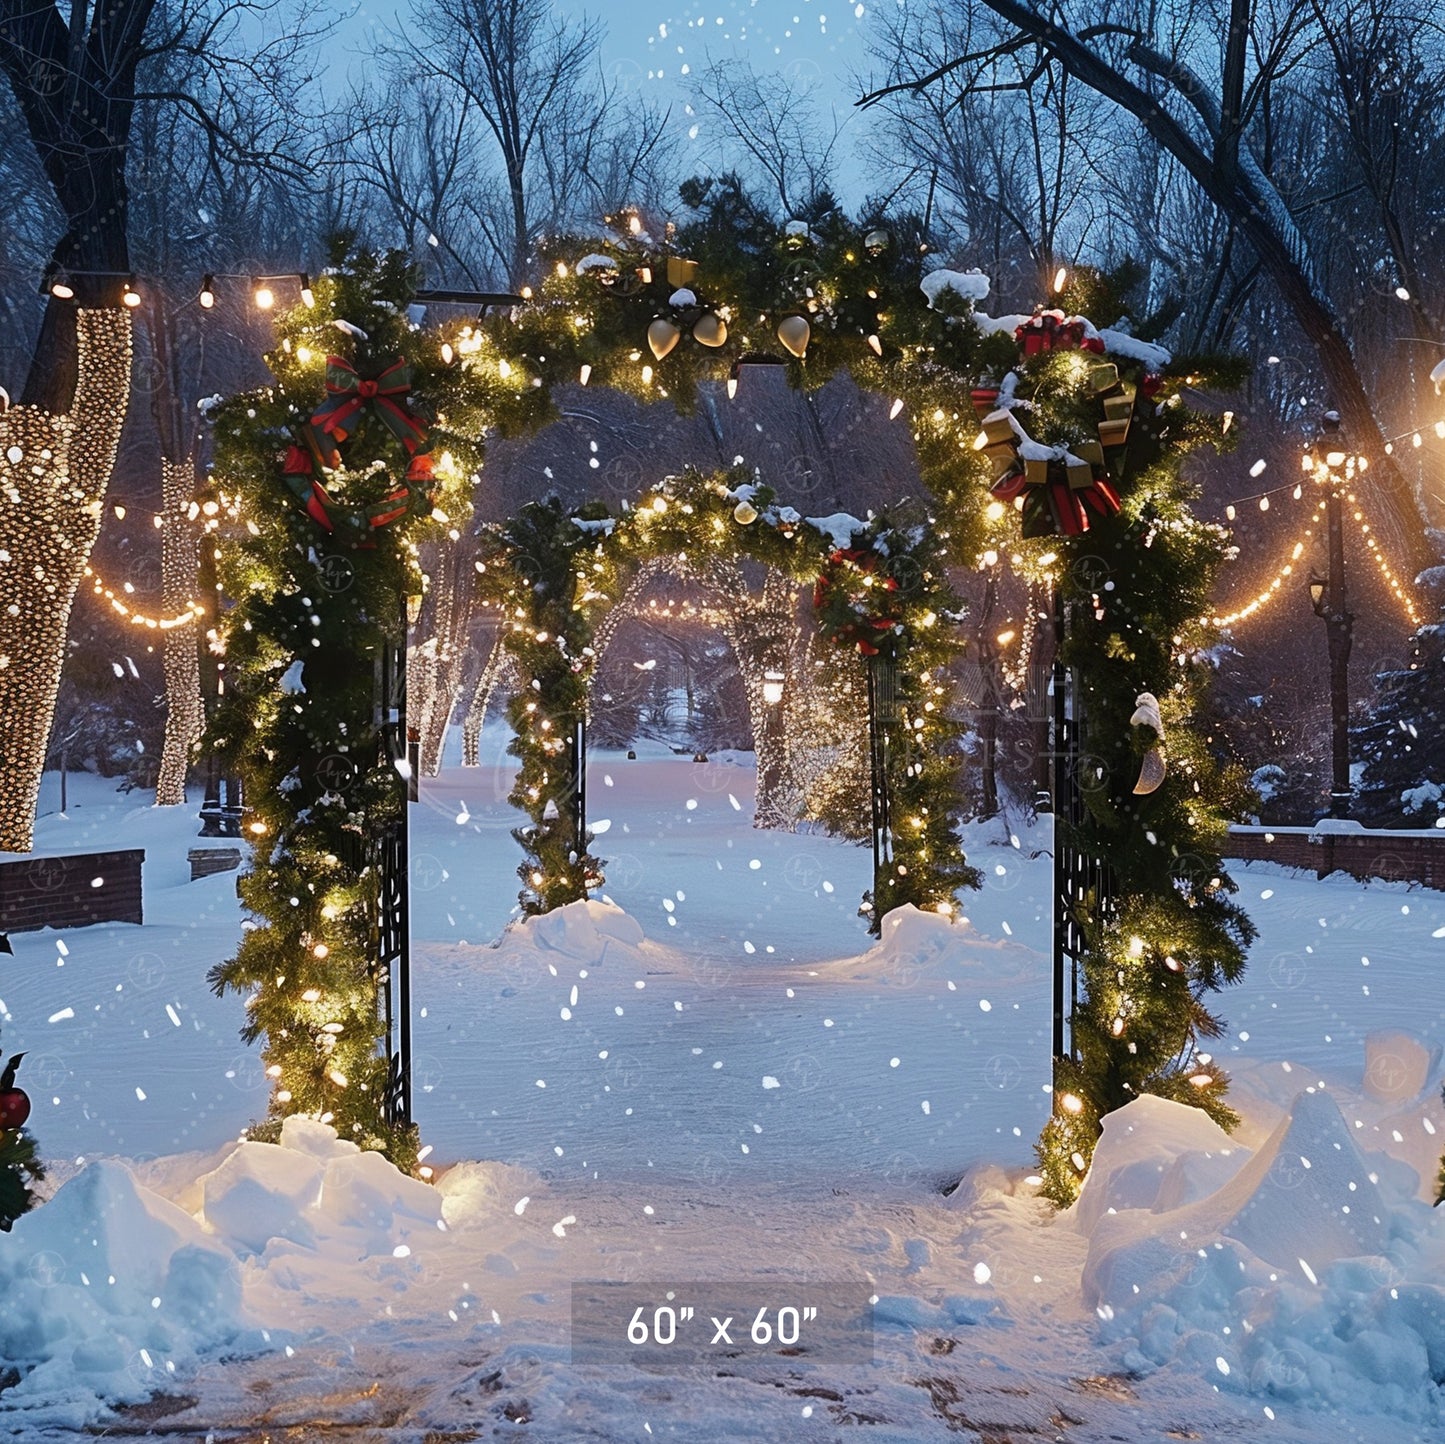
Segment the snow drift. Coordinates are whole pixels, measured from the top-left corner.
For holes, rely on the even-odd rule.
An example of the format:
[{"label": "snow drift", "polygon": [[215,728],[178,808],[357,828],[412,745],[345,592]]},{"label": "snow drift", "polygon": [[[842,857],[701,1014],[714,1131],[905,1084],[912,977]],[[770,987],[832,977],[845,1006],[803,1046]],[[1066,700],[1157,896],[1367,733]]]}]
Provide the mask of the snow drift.
[{"label": "snow drift", "polygon": [[1382,1155],[1363,1156],[1328,1092],[1302,1091],[1274,1131],[1251,1156],[1192,1108],[1144,1098],[1109,1116],[1089,1181],[1069,1217],[1089,1237],[1081,1291],[1130,1371],[1144,1375],[1176,1359],[1205,1370],[1220,1389],[1394,1415],[1422,1423],[1445,1422],[1445,1290],[1439,1283],[1445,1252],[1445,1213],[1420,1201],[1415,1171]]}]

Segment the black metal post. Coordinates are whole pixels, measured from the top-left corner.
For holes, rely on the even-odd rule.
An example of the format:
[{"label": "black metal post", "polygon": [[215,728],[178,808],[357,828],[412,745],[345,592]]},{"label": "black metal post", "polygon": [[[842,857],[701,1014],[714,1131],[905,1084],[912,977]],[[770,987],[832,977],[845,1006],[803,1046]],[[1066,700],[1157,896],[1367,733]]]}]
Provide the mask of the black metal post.
[{"label": "black metal post", "polygon": [[1063,655],[1065,619],[1061,591],[1055,586],[1051,601],[1054,648],[1051,687],[1050,751],[1052,768],[1053,862],[1053,989],[1052,1054],[1055,1066],[1065,1057],[1065,975],[1069,960],[1066,952],[1072,905],[1065,832],[1071,817],[1068,796],[1077,776],[1077,759],[1069,754],[1074,737],[1068,726],[1067,691],[1068,677]]},{"label": "black metal post", "polygon": [[221,779],[219,762],[214,752],[208,749],[206,757],[206,779],[203,803],[199,815],[201,823],[199,835],[205,837],[220,837],[224,835],[222,829]]},{"label": "black metal post", "polygon": [[385,643],[377,660],[375,725],[378,732],[380,760],[390,771],[400,793],[401,815],[374,844],[378,892],[376,976],[384,1022],[386,1055],[389,1061],[385,1114],[392,1125],[406,1126],[412,1122],[412,1062],[413,1052],[410,960],[409,885],[409,805],[412,795],[415,765],[406,716],[406,662],[410,621],[405,598],[401,599],[400,644]]},{"label": "black metal post", "polygon": [[897,707],[896,664],[892,659],[879,655],[869,659],[867,667],[870,759],[870,792],[873,854],[873,930],[877,931],[881,923],[885,879],[890,881],[893,866],[890,775],[892,730]]},{"label": "black metal post", "polygon": [[587,853],[587,805],[586,782],[587,718],[585,709],[576,720],[571,741],[574,782],[574,850],[579,860]]},{"label": "black metal post", "polygon": [[1312,447],[1306,466],[1328,487],[1325,504],[1327,526],[1328,572],[1324,579],[1311,575],[1309,587],[1313,610],[1326,624],[1330,685],[1331,743],[1331,781],[1329,817],[1348,818],[1352,799],[1350,772],[1348,671],[1354,618],[1347,605],[1342,506],[1345,491],[1355,475],[1355,459],[1344,450],[1339,439],[1340,419],[1337,412],[1328,410],[1320,420],[1324,438],[1320,447]]}]

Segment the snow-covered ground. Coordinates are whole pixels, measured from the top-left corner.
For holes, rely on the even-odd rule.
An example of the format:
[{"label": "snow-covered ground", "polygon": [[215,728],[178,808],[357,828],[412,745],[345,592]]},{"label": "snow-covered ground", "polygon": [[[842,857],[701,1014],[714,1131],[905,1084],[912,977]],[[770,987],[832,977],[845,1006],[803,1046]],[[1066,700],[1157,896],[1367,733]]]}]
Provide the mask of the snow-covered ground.
[{"label": "snow-covered ground", "polygon": [[[749,758],[697,763],[656,751],[597,758],[589,782],[610,897],[501,934],[517,888],[505,765],[446,770],[413,812],[419,1117],[440,1182],[430,1190],[300,1124],[280,1147],[233,1142],[266,1098],[257,1058],[238,1043],[239,1000],[212,998],[203,980],[237,934],[234,874],[186,882],[195,817],[73,777],[67,819],[47,778],[37,842],[46,847],[146,846],[146,924],[16,935],[16,957],[0,959],[0,1049],[21,1050],[57,1197],[0,1239],[0,1359],[34,1371],[0,1395],[0,1427],[26,1439],[61,1438],[102,1417],[102,1400],[130,1402],[104,1428],[194,1438],[462,1439],[955,1439],[1445,1440],[1445,1212],[1427,1206],[1445,1131],[1438,1043],[1445,1034],[1445,894],[1237,865],[1242,897],[1261,929],[1247,980],[1223,1001],[1240,1131],[1228,1139],[1198,1114],[1147,1100],[1112,1118],[1081,1204],[1054,1216],[1025,1181],[1048,1100],[1048,829],[974,828],[968,842],[988,882],[964,900],[967,925],[902,913],[875,947],[854,915],[868,854],[823,837],[753,831]],[[584,1279],[695,1285],[700,1314],[731,1285],[761,1281],[800,1304],[804,1285],[843,1281],[876,1301],[872,1365],[807,1350],[761,1356],[746,1342],[686,1369],[569,1361],[571,1284]]]}]

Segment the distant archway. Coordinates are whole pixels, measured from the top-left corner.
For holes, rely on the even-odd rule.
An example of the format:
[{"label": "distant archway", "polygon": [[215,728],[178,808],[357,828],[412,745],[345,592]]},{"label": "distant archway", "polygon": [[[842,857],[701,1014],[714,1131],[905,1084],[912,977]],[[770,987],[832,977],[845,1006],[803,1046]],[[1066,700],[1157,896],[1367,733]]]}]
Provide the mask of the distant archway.
[{"label": "distant archway", "polygon": [[776,596],[749,617],[734,617],[731,639],[743,667],[761,772],[787,759],[782,731],[798,586],[809,585],[816,636],[866,659],[868,676],[869,789],[875,878],[861,909],[875,931],[884,912],[903,903],[949,913],[955,889],[977,880],[962,856],[954,826],[956,749],[945,665],[955,649],[948,624],[956,608],[933,529],[905,516],[803,518],[744,470],[717,476],[691,472],[669,478],[615,516],[599,503],[571,511],[555,499],[531,504],[489,535],[481,576],[504,621],[502,643],[518,668],[519,686],[507,709],[520,765],[511,799],[531,820],[514,833],[527,855],[519,871],[523,911],[534,914],[586,896],[603,882],[603,864],[590,850],[585,787],[586,724],[591,683],[612,633],[649,579],[668,569],[717,583],[746,559],[765,565]]}]

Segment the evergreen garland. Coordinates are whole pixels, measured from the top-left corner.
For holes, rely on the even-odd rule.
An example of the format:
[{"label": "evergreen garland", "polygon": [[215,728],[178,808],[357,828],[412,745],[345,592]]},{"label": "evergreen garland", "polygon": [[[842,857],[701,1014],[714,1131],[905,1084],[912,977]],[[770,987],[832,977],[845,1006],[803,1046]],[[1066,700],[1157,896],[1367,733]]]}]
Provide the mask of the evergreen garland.
[{"label": "evergreen garland", "polygon": [[[247,533],[222,551],[224,591],[235,600],[213,644],[226,652],[226,695],[208,740],[248,780],[257,848],[242,894],[259,924],[212,977],[217,988],[248,991],[247,1040],[265,1035],[273,1114],[316,1112],[365,1145],[409,1163],[414,1143],[380,1124],[379,1028],[368,846],[404,804],[372,712],[372,661],[384,645],[402,646],[401,598],[421,591],[417,547],[433,499],[440,517],[464,518],[478,437],[533,429],[551,416],[561,384],[607,385],[688,406],[702,381],[721,383],[741,360],[796,351],[784,364],[799,385],[816,386],[845,367],[861,385],[893,396],[890,419],[906,412],[933,510],[906,523],[874,518],[846,546],[819,537],[749,479],[665,482],[634,511],[610,519],[601,508],[527,507],[491,540],[486,565],[513,627],[507,639],[528,682],[511,711],[521,766],[514,798],[530,823],[520,829],[524,911],[546,911],[601,880],[586,840],[570,835],[568,728],[583,712],[594,606],[622,597],[625,573],[645,557],[746,528],[739,503],[763,516],[744,553],[806,580],[821,576],[824,629],[855,645],[873,624],[898,611],[900,625],[872,628],[900,667],[902,722],[915,742],[895,783],[897,878],[873,900],[873,925],[899,903],[948,909],[954,887],[974,882],[954,832],[943,564],[986,561],[1010,536],[1011,506],[1022,502],[1029,539],[1013,543],[1015,565],[1057,582],[1072,619],[1066,658],[1080,670],[1099,785],[1077,842],[1108,859],[1123,882],[1111,920],[1092,923],[1084,970],[1088,998],[1074,1021],[1081,1061],[1063,1071],[1054,1117],[1039,1145],[1048,1192],[1066,1202],[1076,1192],[1104,1113],[1146,1090],[1200,1104],[1225,1123],[1224,1076],[1196,1049],[1219,1028],[1205,995],[1239,976],[1253,931],[1219,862],[1226,817],[1244,802],[1242,779],[1220,771],[1186,725],[1207,673],[1202,617],[1227,538],[1190,514],[1182,459],[1221,429],[1182,406],[1180,380],[1201,362],[1151,372],[1137,344],[1119,345],[1103,380],[1097,357],[1031,345],[1025,360],[1011,323],[975,314],[968,296],[920,287],[926,249],[911,222],[856,224],[830,209],[779,227],[742,204],[730,181],[696,184],[691,223],[656,238],[624,217],[610,235],[555,242],[529,305],[445,335],[417,332],[404,311],[416,280],[401,257],[351,256],[344,245],[315,299],[279,320],[274,384],[221,405],[217,413],[217,472],[228,513]],[[428,423],[434,468],[408,456],[380,417],[364,412],[340,459],[312,443],[328,351],[375,377],[404,355],[412,372],[411,404]],[[1049,537],[1033,486],[1046,477],[1056,502],[1064,466],[1119,500],[1082,536]],[[1158,792],[1136,800],[1129,790],[1153,731],[1130,726],[1138,694],[1158,695],[1169,755],[1169,778]],[[1084,272],[1060,300],[1097,314],[1118,314],[1119,292]],[[1041,462],[985,411],[1026,417],[1028,437],[1059,459]],[[1127,442],[1104,438],[1123,393],[1133,409]],[[665,320],[678,337],[653,356],[648,327]]]},{"label": "evergreen garland", "polygon": [[[272,1138],[282,1117],[296,1112],[322,1117],[365,1149],[381,1149],[403,1169],[415,1162],[415,1130],[391,1128],[382,1120],[388,1061],[377,1051],[382,1032],[376,966],[376,841],[402,814],[405,787],[383,739],[374,675],[384,648],[405,646],[404,598],[423,591],[417,544],[435,530],[429,512],[465,519],[487,405],[487,385],[441,352],[441,338],[413,327],[406,310],[416,279],[404,256],[353,253],[343,239],[314,289],[315,303],[277,316],[277,348],[266,357],[274,382],[214,406],[215,476],[231,525],[217,564],[224,593],[232,600],[211,643],[224,657],[224,690],[205,739],[227,767],[245,778],[252,860],[238,887],[250,916],[235,956],[211,970],[212,987],[246,994],[245,1041],[265,1038],[262,1054],[272,1086],[269,1123],[252,1134]],[[351,417],[338,465],[314,471],[326,491],[327,515],[321,518],[297,488],[298,449],[325,452],[310,423],[326,397],[327,354],[337,355],[364,376],[381,373],[403,355],[412,370],[409,408],[425,425],[431,454],[402,445],[377,406]],[[401,489],[406,504],[387,503]]]},{"label": "evergreen garland", "polygon": [[[1208,995],[1241,978],[1255,929],[1232,897],[1236,889],[1221,860],[1229,820],[1245,811],[1249,793],[1241,770],[1219,766],[1191,722],[1210,680],[1206,618],[1212,585],[1226,555],[1228,533],[1193,516],[1194,486],[1183,476],[1184,459],[1202,447],[1226,444],[1221,424],[1183,404],[1181,383],[1236,376],[1238,368],[1195,360],[1173,365],[1118,332],[1091,356],[1069,343],[1011,359],[1019,414],[1030,438],[1075,453],[1102,434],[1101,365],[1114,370],[1134,401],[1125,442],[1106,450],[1108,476],[1121,501],[1118,515],[1094,518],[1083,535],[1041,537],[1023,545],[1024,561],[1059,589],[1068,619],[1062,660],[1077,671],[1086,730],[1080,780],[1086,811],[1078,829],[1056,817],[1057,836],[1105,862],[1116,880],[1112,908],[1102,914],[1094,897],[1079,909],[1086,933],[1082,1000],[1071,1021],[1077,1060],[1058,1067],[1053,1114],[1037,1146],[1044,1194],[1064,1206],[1076,1197],[1106,1114],[1145,1093],[1200,1107],[1227,1128],[1238,1120],[1223,1101],[1228,1079],[1200,1044],[1220,1034],[1223,1025],[1206,1004]],[[1131,277],[1082,273],[1060,305],[1112,316],[1129,314],[1123,293]],[[1136,794],[1146,755],[1162,741],[1152,726],[1134,720],[1143,692],[1158,698],[1168,775],[1156,791]]]}]

